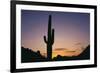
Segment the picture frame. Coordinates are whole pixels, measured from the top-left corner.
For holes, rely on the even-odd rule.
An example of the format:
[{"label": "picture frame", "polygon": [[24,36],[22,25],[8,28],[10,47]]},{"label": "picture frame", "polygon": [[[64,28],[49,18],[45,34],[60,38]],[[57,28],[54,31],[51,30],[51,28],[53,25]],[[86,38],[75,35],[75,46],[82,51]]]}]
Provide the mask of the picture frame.
[{"label": "picture frame", "polygon": [[[11,61],[10,62],[11,65],[10,66],[11,72],[29,72],[29,71],[59,70],[59,69],[78,69],[78,68],[91,68],[91,67],[97,67],[97,7],[93,5],[63,4],[62,3],[46,3],[46,2],[33,2],[33,1],[11,1]],[[61,55],[62,55],[61,53],[60,55],[59,54],[57,54],[58,57],[56,58],[56,60],[54,60],[53,61],[51,59],[52,56],[50,56],[54,52],[52,50],[46,51],[49,52],[49,54],[47,54],[47,59],[44,60],[37,60],[35,62],[32,62],[28,60],[28,61],[24,59],[22,59],[24,57],[22,56],[22,43],[25,43],[23,41],[24,36],[26,36],[26,34],[28,32],[28,30],[30,30],[31,29],[31,25],[28,24],[25,24],[26,23],[28,22],[28,18],[30,21],[32,18],[34,19],[32,23],[36,21],[38,22],[41,22],[41,19],[45,18],[42,14],[44,13],[44,14],[48,15],[48,18],[45,19],[48,19],[47,23],[49,25],[47,27],[49,28],[47,30],[48,30],[48,32],[46,32],[46,34],[48,33],[48,35],[45,36],[44,39],[45,43],[47,38],[46,37],[48,37],[49,38],[50,35],[49,32],[51,33],[49,30],[50,27],[50,30],[52,30],[52,36],[54,32],[55,32],[55,34],[54,35],[56,36],[55,38],[57,38],[57,36],[56,33],[57,31],[53,31],[58,29],[59,32],[58,33],[61,32],[62,33],[62,30],[64,27],[66,27],[66,25],[63,25],[62,23],[65,23],[63,22],[60,24],[56,26],[54,25],[55,27],[54,30],[52,30],[51,23],[55,22],[53,20],[54,15],[58,14],[60,16],[59,18],[62,16],[65,18],[64,15],[65,15],[67,14],[70,15],[69,18],[66,18],[66,19],[69,19],[70,18],[71,20],[73,17],[76,17],[76,19],[80,19],[79,21],[82,25],[78,24],[80,25],[79,28],[85,28],[85,29],[82,29],[80,30],[81,33],[81,30],[83,31],[83,33],[87,34],[86,32],[88,32],[89,38],[87,40],[85,39],[87,41],[88,40],[90,45],[89,49],[90,49],[88,53],[89,55],[88,55],[89,57],[84,57],[84,58],[82,58],[82,55],[80,59],[78,55],[78,60],[75,60],[76,59],[76,57],[68,58],[68,61],[64,59],[64,61]],[[32,25],[34,29],[36,28],[39,27],[39,25],[40,25],[40,29],[38,28],[40,30],[38,33],[41,31],[42,32],[42,30],[43,29],[41,25],[42,25],[42,23],[41,24],[37,24],[36,25],[34,24],[34,25]],[[73,31],[75,26],[77,26],[76,28],[78,27],[78,25],[76,25],[74,26],[72,23],[73,26],[70,26],[71,24],[69,23],[70,25],[67,25],[67,26],[69,26],[68,28],[65,28],[65,30],[64,31],[66,31],[66,33],[64,32],[64,34],[67,34],[67,32],[66,29],[68,29],[69,27],[73,27]],[[34,17],[33,15],[37,15],[40,14],[39,18],[38,17],[37,18],[35,17],[35,18],[33,18]],[[89,24],[88,25],[85,25],[85,24],[84,25],[82,23],[84,23],[84,22],[88,22]],[[85,20],[81,23],[81,18],[82,18],[82,20]],[[73,23],[75,19],[75,22],[76,22],[75,18],[73,19]],[[80,43],[78,42],[78,43],[76,43],[78,46]],[[40,53],[40,50],[39,51],[37,51],[37,53]],[[30,14],[34,12],[34,14],[33,15]],[[83,38],[80,39],[84,39],[85,36],[83,36]],[[43,27],[45,27],[46,25],[43,25]],[[61,26],[63,26],[63,28],[61,29]],[[57,48],[57,50],[62,50]],[[59,29],[58,28],[60,28],[61,30],[59,31]],[[50,51],[53,52],[50,54]],[[27,15],[29,15],[29,17],[27,17]],[[55,21],[57,17],[55,17]],[[26,46],[25,44],[23,44],[24,46]],[[76,33],[78,36],[79,34]],[[39,37],[41,37],[38,35],[37,38],[39,36]],[[78,18],[78,15],[79,15],[79,18]],[[24,32],[25,32],[25,35],[24,35]],[[37,44],[33,42],[34,44]],[[50,44],[49,44],[49,47],[50,47]],[[25,47],[25,48],[28,48],[28,47]],[[30,28],[28,29],[29,26]],[[85,16],[87,17],[85,18]],[[66,22],[67,20],[65,20]],[[23,26],[22,24],[24,24]],[[25,26],[25,28],[23,28]],[[33,32],[35,34],[35,32]],[[66,39],[64,36],[65,39],[64,40]],[[70,54],[72,56],[72,54]],[[58,58],[60,58],[59,60]],[[40,18],[40,21],[39,18]],[[61,19],[64,20],[64,19]],[[53,21],[53,22],[50,21]],[[23,54],[26,55],[26,54]],[[64,56],[65,56],[65,53]],[[38,21],[37,20],[38,19]],[[49,39],[48,40],[49,41]]]}]

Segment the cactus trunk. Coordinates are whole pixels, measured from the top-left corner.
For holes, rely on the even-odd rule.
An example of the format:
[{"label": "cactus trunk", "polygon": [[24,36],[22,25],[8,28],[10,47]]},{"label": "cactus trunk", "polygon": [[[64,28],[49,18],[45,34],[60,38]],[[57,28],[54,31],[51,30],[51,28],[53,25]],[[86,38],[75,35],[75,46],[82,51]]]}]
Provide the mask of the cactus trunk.
[{"label": "cactus trunk", "polygon": [[48,34],[47,37],[48,35],[47,39],[45,35],[44,37],[44,41],[47,45],[47,60],[51,60],[52,58],[52,46],[54,42],[54,29],[51,29],[51,15],[49,15],[48,30]]}]

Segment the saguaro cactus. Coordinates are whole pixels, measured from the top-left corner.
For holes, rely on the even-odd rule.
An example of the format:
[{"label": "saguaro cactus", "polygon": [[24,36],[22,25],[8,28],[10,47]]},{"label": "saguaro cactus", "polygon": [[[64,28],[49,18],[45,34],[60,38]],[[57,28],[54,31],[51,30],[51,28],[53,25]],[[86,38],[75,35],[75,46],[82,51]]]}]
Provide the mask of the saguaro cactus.
[{"label": "saguaro cactus", "polygon": [[46,35],[48,36],[47,39],[45,35],[44,37],[44,41],[47,45],[47,59],[50,60],[52,59],[52,46],[54,42],[54,29],[51,29],[51,15],[49,15],[48,30],[48,34]]}]

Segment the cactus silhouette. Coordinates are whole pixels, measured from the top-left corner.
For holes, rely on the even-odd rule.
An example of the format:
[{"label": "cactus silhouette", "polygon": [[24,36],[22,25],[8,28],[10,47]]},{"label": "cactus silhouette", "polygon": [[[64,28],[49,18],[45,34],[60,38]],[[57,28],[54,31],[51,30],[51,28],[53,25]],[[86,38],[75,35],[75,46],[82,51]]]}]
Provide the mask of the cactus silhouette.
[{"label": "cactus silhouette", "polygon": [[51,21],[51,15],[49,15],[48,30],[48,34],[46,35],[49,37],[44,36],[44,41],[47,45],[47,60],[51,60],[52,58],[52,46],[54,42],[54,29],[51,28],[51,23],[52,19]]}]

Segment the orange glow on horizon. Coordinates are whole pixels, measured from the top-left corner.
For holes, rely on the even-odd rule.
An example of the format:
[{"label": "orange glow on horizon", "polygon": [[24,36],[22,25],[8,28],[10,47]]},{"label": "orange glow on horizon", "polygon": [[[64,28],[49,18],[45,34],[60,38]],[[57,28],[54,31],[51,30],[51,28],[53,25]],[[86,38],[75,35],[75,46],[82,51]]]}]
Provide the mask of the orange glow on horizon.
[{"label": "orange glow on horizon", "polygon": [[[83,52],[83,50],[81,48],[79,49],[72,50],[64,48],[55,48],[57,49],[53,49],[52,54],[52,58],[59,56],[57,55],[64,56],[69,56],[67,57],[77,56]],[[45,50],[45,52],[41,51],[40,50],[41,55],[42,55],[46,57],[47,57],[47,54]],[[34,51],[34,50],[33,49],[33,51]]]}]

